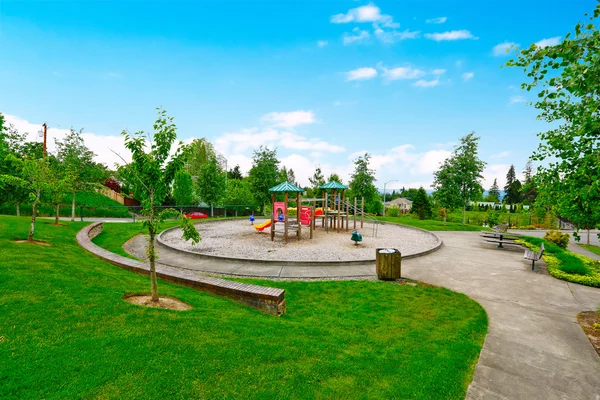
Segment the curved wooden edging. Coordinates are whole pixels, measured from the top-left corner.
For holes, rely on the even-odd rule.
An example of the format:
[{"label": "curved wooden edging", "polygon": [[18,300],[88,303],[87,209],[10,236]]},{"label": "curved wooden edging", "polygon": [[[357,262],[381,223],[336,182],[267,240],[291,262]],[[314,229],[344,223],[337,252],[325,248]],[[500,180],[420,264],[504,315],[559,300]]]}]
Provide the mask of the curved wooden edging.
[{"label": "curved wooden edging", "polygon": [[[187,254],[199,259],[223,262],[233,262],[241,264],[252,264],[285,266],[326,267],[335,266],[333,267],[349,266],[372,266],[376,261],[375,256],[371,259],[330,261],[301,261],[279,260],[271,260],[243,258],[213,255],[209,255],[174,247],[168,244],[163,240],[162,235],[166,233],[179,228],[180,227],[174,227],[162,231],[156,238],[158,245],[171,250]],[[402,255],[402,259],[410,259],[426,255],[436,251],[444,244],[440,237],[429,231],[423,229],[400,224],[390,223],[405,228],[415,230],[426,233],[436,238],[438,243],[432,248],[419,252],[406,255]],[[204,223],[218,222],[220,221],[208,221]],[[381,221],[379,222],[383,225],[386,223]]]},{"label": "curved wooden edging", "polygon": [[[156,271],[158,277],[163,280],[187,286],[202,291],[226,297],[243,304],[274,315],[283,315],[286,309],[285,290],[281,289],[241,283],[210,277],[199,276],[188,270],[179,270],[157,266]],[[93,243],[92,239],[102,232],[102,222],[96,222],[83,228],[77,233],[76,240],[80,246],[95,256],[114,265],[139,274],[149,275],[149,266],[142,262],[118,255],[100,247]]]}]

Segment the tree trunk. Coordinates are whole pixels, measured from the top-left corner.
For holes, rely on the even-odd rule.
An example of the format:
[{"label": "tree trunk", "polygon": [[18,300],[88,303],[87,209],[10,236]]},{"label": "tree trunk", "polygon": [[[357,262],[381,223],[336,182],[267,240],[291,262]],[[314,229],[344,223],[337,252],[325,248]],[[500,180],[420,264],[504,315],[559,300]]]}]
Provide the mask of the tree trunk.
[{"label": "tree trunk", "polygon": [[36,195],[36,199],[33,204],[32,207],[32,216],[30,230],[28,236],[28,241],[32,242],[33,240],[34,235],[35,231],[35,225],[37,210],[37,205],[39,201],[40,195],[41,194],[39,189],[38,188]]},{"label": "tree trunk", "polygon": [[73,192],[72,195],[72,206],[71,221],[74,221],[75,219],[75,192]]},{"label": "tree trunk", "polygon": [[55,223],[53,224],[58,225],[59,223],[59,210],[60,204],[57,203],[55,206]]},{"label": "tree trunk", "polygon": [[443,220],[444,226],[446,226],[447,215],[445,214],[444,213]]},{"label": "tree trunk", "polygon": [[465,225],[466,215],[466,205],[464,205],[463,208],[463,216],[462,225]]},{"label": "tree trunk", "polygon": [[213,206],[211,203],[210,210],[211,218],[214,217],[214,213]]},{"label": "tree trunk", "polygon": [[590,245],[590,230],[588,227],[587,232],[587,243],[585,244]]},{"label": "tree trunk", "polygon": [[20,217],[20,203],[18,202],[16,202],[16,216]]},{"label": "tree trunk", "polygon": [[152,302],[158,302],[159,298],[157,288],[157,282],[155,262],[155,248],[154,243],[155,237],[154,228],[152,227],[149,229],[150,233],[148,251],[148,256],[150,264],[151,287],[152,289]]}]

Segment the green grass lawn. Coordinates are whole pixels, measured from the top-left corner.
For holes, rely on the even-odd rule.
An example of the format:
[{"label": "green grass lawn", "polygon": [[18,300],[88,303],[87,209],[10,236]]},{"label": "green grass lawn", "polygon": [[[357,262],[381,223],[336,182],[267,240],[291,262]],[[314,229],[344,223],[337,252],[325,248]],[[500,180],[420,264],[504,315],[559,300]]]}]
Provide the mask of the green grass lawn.
[{"label": "green grass lawn", "polygon": [[480,226],[470,225],[463,225],[460,223],[452,222],[448,222],[444,225],[443,221],[431,220],[420,220],[410,215],[404,215],[406,216],[394,217],[378,217],[378,220],[411,226],[431,231],[476,231],[489,230]]},{"label": "green grass lawn", "polygon": [[134,306],[122,300],[124,293],[148,292],[149,278],[120,269],[98,259],[76,246],[74,235],[85,223],[78,222],[57,227],[48,222],[38,222],[36,239],[50,241],[51,247],[12,242],[13,237],[26,237],[29,220],[25,218],[1,216],[0,224],[0,399],[111,398],[146,399],[183,398],[299,398],[464,399],[487,329],[487,318],[484,310],[467,296],[444,289],[422,286],[415,287],[365,281],[295,282],[247,281],[286,289],[287,313],[279,319],[220,297],[159,281],[159,293],[175,297],[193,306],[191,311],[179,312]]},{"label": "green grass lawn", "polygon": [[581,247],[595,254],[600,255],[600,247],[595,245],[592,245],[580,244]]}]

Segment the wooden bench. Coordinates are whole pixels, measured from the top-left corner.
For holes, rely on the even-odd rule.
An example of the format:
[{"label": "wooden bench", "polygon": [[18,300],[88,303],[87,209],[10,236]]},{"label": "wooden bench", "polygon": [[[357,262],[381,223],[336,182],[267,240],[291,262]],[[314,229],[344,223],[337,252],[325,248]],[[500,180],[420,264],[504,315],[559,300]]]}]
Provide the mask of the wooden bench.
[{"label": "wooden bench", "polygon": [[504,224],[497,224],[497,225],[493,227],[494,231],[499,232],[506,233],[508,229],[508,225]]},{"label": "wooden bench", "polygon": [[537,253],[529,249],[525,249],[524,259],[533,261],[532,262],[532,271],[534,271],[535,262],[540,260],[542,257],[544,250],[544,244],[542,243],[538,252]]}]

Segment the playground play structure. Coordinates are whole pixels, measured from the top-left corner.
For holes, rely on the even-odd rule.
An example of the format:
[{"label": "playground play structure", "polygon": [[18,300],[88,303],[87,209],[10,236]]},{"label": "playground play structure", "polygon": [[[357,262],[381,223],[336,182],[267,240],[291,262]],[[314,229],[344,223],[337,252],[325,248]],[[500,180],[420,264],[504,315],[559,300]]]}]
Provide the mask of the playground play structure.
[{"label": "playground play structure", "polygon": [[[270,227],[270,237],[273,242],[276,231],[276,224],[283,224],[283,232],[284,242],[288,242],[290,233],[295,233],[297,240],[301,240],[302,226],[306,226],[310,230],[309,238],[313,239],[313,233],[319,224],[327,233],[334,232],[349,231],[350,219],[353,218],[353,240],[359,237],[362,241],[362,234],[355,235],[358,218],[362,230],[365,219],[372,223],[373,237],[377,236],[379,221],[372,216],[364,212],[364,197],[360,201],[360,209],[358,205],[358,200],[355,196],[352,204],[350,200],[345,198],[348,187],[336,181],[331,181],[319,188],[322,192],[322,198],[302,198],[301,194],[305,191],[290,182],[284,182],[268,190],[272,193],[272,208],[271,219],[259,224],[255,224],[254,228],[261,232]],[[290,211],[295,211],[296,219],[291,221],[288,217]],[[283,194],[284,201],[277,201],[277,194]],[[290,201],[296,204],[295,208],[288,207]]]}]

